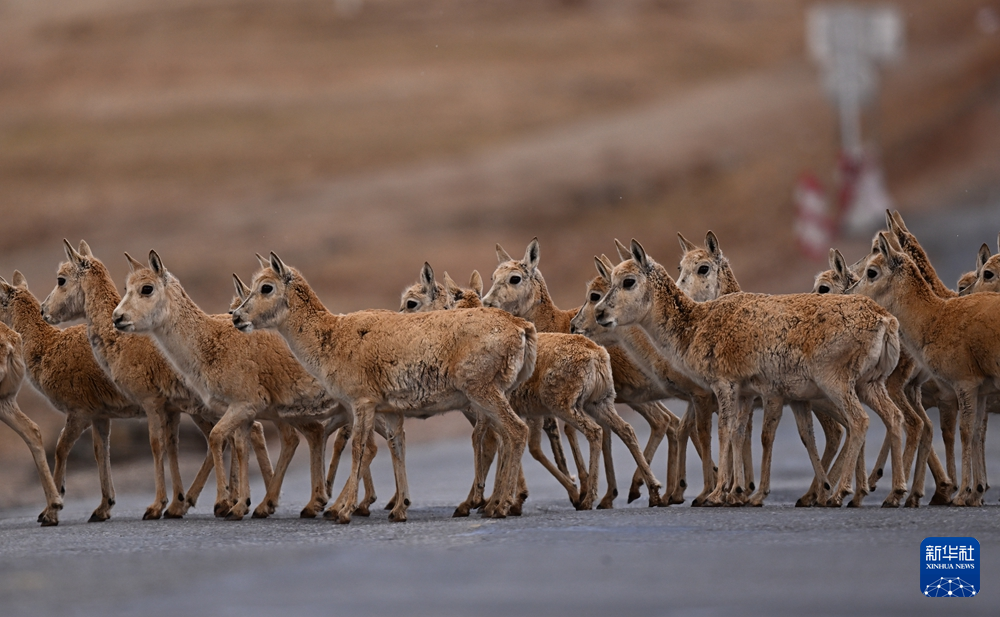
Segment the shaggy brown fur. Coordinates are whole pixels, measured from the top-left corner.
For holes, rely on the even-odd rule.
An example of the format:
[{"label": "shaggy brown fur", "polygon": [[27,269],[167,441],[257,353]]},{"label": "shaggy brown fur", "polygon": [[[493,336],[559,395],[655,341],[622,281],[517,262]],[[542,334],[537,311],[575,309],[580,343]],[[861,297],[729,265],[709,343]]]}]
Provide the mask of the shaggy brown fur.
[{"label": "shaggy brown fur", "polygon": [[[684,253],[679,268],[678,287],[695,301],[711,300],[727,294],[738,293],[742,290],[728,260],[722,252],[717,237],[710,230],[706,235],[704,249],[698,247],[678,233],[680,243]],[[837,421],[838,411],[821,400],[815,406],[819,412],[816,416],[825,434],[826,442],[822,458],[817,454],[810,410],[812,403],[791,404],[800,436],[814,465],[828,470],[839,447],[843,431]],[[760,404],[764,409],[761,437],[762,446],[760,490],[750,500],[751,505],[760,505],[770,491],[770,473],[775,435],[780,421],[784,405],[784,400],[771,401],[755,399],[754,405]],[[817,476],[806,493],[795,502],[797,506],[813,505],[820,501],[820,478]],[[752,455],[749,439],[743,452],[744,468],[752,474]],[[620,245],[619,249],[620,255],[624,248]],[[839,470],[832,470],[835,477]],[[747,399],[743,404],[752,404]]]},{"label": "shaggy brown fur", "polygon": [[[655,349],[642,330],[631,326],[610,330],[599,325],[594,315],[594,307],[603,298],[610,286],[610,279],[606,276],[614,267],[604,256],[596,260],[599,276],[588,283],[587,300],[572,321],[573,332],[582,334],[605,346],[610,356],[618,402],[628,404],[646,417],[651,426],[651,435],[644,454],[650,461],[664,434],[668,439],[668,495],[671,503],[682,503],[686,485],[685,445],[688,432],[693,432],[693,440],[703,463],[704,491],[694,500],[693,505],[701,505],[715,484],[715,468],[711,456],[711,421],[714,405],[711,392],[704,389],[676,370]],[[682,423],[658,400],[676,398],[688,401],[688,410]],[[629,500],[637,498],[641,480],[637,474],[630,489]],[[659,424],[656,413],[644,414],[650,405],[656,406],[667,422]],[[690,431],[696,420],[699,425],[697,431]],[[708,439],[699,438],[703,433]]]},{"label": "shaggy brown fur", "polygon": [[533,373],[536,355],[535,326],[501,311],[481,309],[408,314],[369,310],[340,316],[329,313],[303,277],[295,269],[286,267],[272,252],[270,266],[255,274],[250,297],[233,313],[233,322],[239,329],[274,328],[283,335],[297,358],[324,383],[330,395],[355,412],[351,475],[336,503],[328,511],[328,516],[342,522],[349,522],[357,497],[358,478],[376,410],[425,417],[471,405],[493,423],[502,440],[503,452],[493,497],[483,511],[488,516],[505,517],[515,501],[520,459],[527,439],[527,428],[512,410],[505,396]]},{"label": "shaggy brown fur", "polygon": [[41,433],[37,425],[21,411],[16,400],[26,369],[23,353],[22,339],[16,332],[5,325],[0,324],[0,420],[12,428],[22,439],[28,447],[35,463],[48,507],[39,515],[38,520],[43,526],[53,526],[58,524],[57,512],[63,508],[62,499],[54,481],[46,459]]},{"label": "shaggy brown fur", "polygon": [[[321,510],[328,498],[322,465],[326,434],[324,422],[334,416],[346,413],[299,364],[279,337],[266,331],[248,337],[234,330],[229,322],[206,314],[187,296],[178,280],[165,269],[156,253],[151,251],[149,268],[129,258],[132,271],[126,279],[126,294],[113,312],[113,325],[121,332],[144,332],[153,337],[164,356],[205,401],[225,407],[226,411],[211,432],[209,442],[215,464],[217,484],[216,513],[237,521],[249,512],[249,490],[246,439],[254,421],[259,418],[293,425],[309,436],[313,510]],[[232,437],[238,471],[236,500],[227,495],[222,456],[224,444]],[[283,438],[290,440],[294,435],[289,432]],[[270,484],[281,481],[277,474]]]},{"label": "shaggy brown fur", "polygon": [[[82,318],[87,320],[87,333],[95,358],[120,391],[141,406],[150,420],[150,440],[153,452],[156,493],[155,501],[144,513],[144,519],[179,518],[194,506],[214,463],[209,453],[190,490],[185,493],[178,462],[178,436],[180,412],[188,413],[207,438],[211,428],[224,410],[210,410],[183,381],[162,356],[148,337],[118,332],[112,324],[112,312],[120,300],[120,296],[104,264],[94,256],[86,242],[81,241],[78,252],[64,239],[64,246],[68,260],[59,265],[56,286],[41,305],[43,319],[53,325]],[[252,435],[265,483],[270,481],[272,472],[261,427],[257,425]],[[166,450],[172,481],[173,502],[167,507],[162,450]]]},{"label": "shaggy brown fur", "polygon": [[953,504],[974,506],[981,505],[985,487],[985,465],[982,453],[982,427],[985,417],[985,396],[1000,391],[1000,349],[995,349],[1000,337],[1000,322],[996,318],[1000,305],[1000,295],[986,293],[945,299],[938,296],[934,288],[925,278],[929,262],[922,267],[903,251],[895,234],[880,233],[877,239],[879,253],[869,257],[857,291],[875,299],[900,319],[902,343],[912,356],[940,382],[949,385],[957,395],[963,447],[961,489]]},{"label": "shaggy brown fur", "polygon": [[[863,471],[862,447],[868,419],[858,401],[859,396],[883,417],[898,447],[899,412],[885,393],[884,381],[898,360],[897,322],[885,310],[864,299],[847,296],[733,294],[698,304],[681,292],[663,268],[647,256],[639,243],[632,241],[632,259],[617,266],[612,273],[612,288],[595,309],[598,322],[606,326],[639,324],[676,365],[704,387],[711,387],[720,405],[720,475],[711,501],[739,503],[746,499],[742,465],[731,466],[733,455],[742,451],[746,422],[737,415],[748,411],[736,404],[743,391],[795,401],[807,401],[824,395],[831,399],[849,422],[845,461],[859,461],[858,470]],[[900,463],[893,467],[893,489],[885,505],[896,505],[906,488]],[[849,492],[850,474],[845,468],[833,499],[834,504]],[[893,447],[893,456],[896,463],[902,448]],[[735,469],[734,478],[725,478],[729,469]]]},{"label": "shaggy brown fur", "polygon": [[[538,264],[540,260],[540,247],[538,239],[534,238],[527,247],[522,261],[514,261],[498,243],[496,250],[499,263],[492,276],[492,287],[483,300],[484,305],[501,308],[515,315],[532,321],[540,331],[571,333],[572,319],[580,310],[563,311],[557,308],[552,301]],[[662,440],[670,420],[664,416],[664,410],[672,416],[675,425],[680,422],[663,404],[658,406],[646,405],[634,409],[649,421],[653,429],[650,439],[656,443]],[[646,474],[649,460],[644,456],[635,458],[638,466],[630,492],[630,501],[638,497],[638,485],[635,480]],[[604,449],[606,470],[613,471],[609,436],[605,436]],[[601,502],[609,504],[617,493],[616,483],[614,479],[609,478],[608,498]],[[638,444],[619,434],[634,455],[638,450]],[[659,505],[659,498],[650,493],[650,505]],[[579,460],[573,439],[574,455]]]},{"label": "shaggy brown fur", "polygon": [[[66,415],[65,425],[60,434],[55,453],[53,479],[60,492],[64,492],[67,457],[71,448],[86,428],[91,427],[102,492],[102,502],[89,518],[93,522],[108,520],[115,501],[111,476],[109,439],[111,419],[144,417],[143,410],[119,391],[97,363],[91,351],[85,326],[81,325],[61,330],[46,323],[42,318],[39,302],[30,291],[22,274],[15,270],[11,285],[0,277],[0,320],[18,332],[22,338],[29,382],[58,410]],[[57,520],[57,512],[49,507],[42,515],[52,520]]]},{"label": "shaggy brown fur", "polygon": [[[921,382],[916,365],[905,349],[901,349],[899,362],[886,384],[890,397],[904,414],[905,443],[903,458],[907,478],[909,478],[915,454],[918,461],[926,460],[935,479],[936,491],[931,500],[932,505],[948,504],[955,489],[951,477],[945,470],[931,445],[932,425],[922,403]],[[830,269],[817,274],[812,293],[827,294],[843,294],[858,283],[859,279],[856,271],[863,268],[863,260],[853,267],[848,266],[842,254],[837,249],[831,249],[829,256]],[[868,481],[869,489],[874,491],[877,480],[882,477],[884,465],[889,454],[891,444],[887,434]],[[915,472],[910,494],[905,502],[908,507],[917,507],[924,492],[924,467],[920,466]],[[942,410],[942,417],[947,417],[943,404],[936,403]]]},{"label": "shaggy brown fur", "polygon": [[[610,434],[613,425],[624,431],[624,422],[618,416],[612,404],[610,413],[605,399],[610,387],[611,401],[615,399],[610,360],[604,349],[583,337],[553,333],[539,333],[536,369],[532,379],[518,387],[510,396],[511,405],[521,417],[528,419],[530,428],[534,419],[556,415],[579,429],[582,421],[577,415],[581,411],[597,420],[603,430],[601,435],[605,458],[608,491],[598,505],[599,509],[612,507],[614,498],[618,495],[612,462],[607,453],[610,448]],[[578,497],[575,485],[564,471],[553,466],[541,450],[540,433],[533,429],[529,434],[529,451],[569,492],[571,501],[580,509],[589,509],[596,495],[597,478],[594,472],[596,444],[591,443],[591,463],[585,471],[581,468],[581,488]],[[467,306],[474,305],[481,295],[481,289],[461,290],[446,274],[445,287],[451,297]],[[483,475],[492,461],[493,452],[487,452],[489,459],[483,470]],[[477,474],[477,483],[486,478]],[[477,283],[475,273],[471,284]]]}]

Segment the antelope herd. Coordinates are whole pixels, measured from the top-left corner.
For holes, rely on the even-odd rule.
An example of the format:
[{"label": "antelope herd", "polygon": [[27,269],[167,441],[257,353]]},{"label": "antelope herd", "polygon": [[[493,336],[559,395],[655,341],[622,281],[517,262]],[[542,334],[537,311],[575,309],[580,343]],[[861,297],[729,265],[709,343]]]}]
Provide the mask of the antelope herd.
[{"label": "antelope herd", "polygon": [[[154,464],[155,497],[143,518],[180,517],[193,507],[214,467],[216,480],[215,516],[238,520],[250,513],[249,468],[252,447],[267,493],[251,515],[263,518],[275,513],[282,482],[302,433],[309,447],[311,497],[300,515],[348,523],[353,515],[367,516],[375,499],[369,466],[377,451],[373,431],[388,442],[396,484],[388,518],[405,522],[410,501],[405,464],[404,419],[460,410],[472,424],[473,486],[454,516],[466,516],[477,507],[489,518],[520,514],[529,491],[521,468],[524,447],[562,484],[576,509],[611,508],[618,492],[611,452],[611,433],[623,441],[637,464],[627,501],[638,499],[645,485],[651,507],[684,502],[686,450],[690,438],[702,462],[703,487],[692,505],[762,505],[769,492],[772,448],[783,407],[790,406],[815,478],[797,506],[858,506],[891,464],[891,488],[882,507],[919,506],[929,466],[936,486],[930,504],[980,506],[988,489],[984,447],[988,414],[1000,408],[1000,258],[983,245],[956,293],[945,286],[898,213],[887,213],[887,229],[876,234],[870,253],[852,265],[832,249],[829,270],[818,275],[812,294],[772,295],[743,293],[714,233],[708,232],[702,249],[678,234],[684,254],[676,280],[633,239],[628,247],[617,241],[618,265],[602,254],[582,306],[567,311],[555,307],[539,267],[540,247],[536,238],[518,260],[496,245],[498,263],[487,292],[477,271],[464,289],[446,274],[441,284],[425,262],[417,283],[404,291],[399,312],[372,309],[338,316],[329,312],[301,273],[271,253],[248,285],[234,274],[235,296],[229,314],[208,315],[192,301],[155,251],[144,265],[130,257],[124,297],[87,243],[69,244],[52,293],[40,304],[19,272],[0,286],[0,417],[22,437],[33,455],[47,503],[37,520],[43,525],[58,524],[69,450],[88,426],[92,432],[103,498],[89,520],[107,520],[115,501],[110,469],[110,422],[120,418],[146,418]],[[66,417],[50,471],[37,425],[18,409],[16,397],[24,375]],[[210,449],[192,485],[184,487],[178,463],[179,420],[183,412],[204,432]],[[886,427],[886,439],[870,476],[864,449],[869,419],[863,402]],[[750,439],[753,411],[763,409],[759,485],[755,485]],[[650,425],[645,449],[614,403],[627,404]],[[341,454],[350,443],[351,468],[340,496],[327,508]],[[282,437],[279,458],[272,468],[260,420],[273,423]],[[938,407],[946,455],[944,465],[935,452],[928,407]],[[664,438],[669,446],[664,486],[649,465]],[[681,419],[663,404],[669,398],[688,403]],[[718,414],[718,463],[712,459],[713,414]],[[335,433],[333,458],[324,474],[326,442]],[[486,495],[486,476],[497,458],[494,491]],[[955,425],[961,438],[961,471],[955,467]],[[825,433],[821,454],[814,433],[814,416]],[[607,494],[597,496],[603,457]],[[569,470],[559,423],[577,472]],[[87,323],[60,329],[55,325],[78,318]],[[577,431],[587,440],[588,456],[581,453]],[[542,448],[543,434],[550,444],[552,461]],[[172,480],[168,496],[163,456]],[[228,472],[223,454],[227,446],[232,454]]]}]

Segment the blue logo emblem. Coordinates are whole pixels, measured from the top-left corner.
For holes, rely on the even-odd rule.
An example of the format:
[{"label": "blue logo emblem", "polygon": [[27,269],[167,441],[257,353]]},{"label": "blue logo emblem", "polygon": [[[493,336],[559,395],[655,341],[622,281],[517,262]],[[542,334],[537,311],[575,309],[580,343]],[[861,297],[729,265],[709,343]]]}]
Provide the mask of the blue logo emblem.
[{"label": "blue logo emblem", "polygon": [[920,549],[920,578],[921,592],[928,597],[973,597],[980,593],[980,543],[973,537],[930,537],[922,541]]}]

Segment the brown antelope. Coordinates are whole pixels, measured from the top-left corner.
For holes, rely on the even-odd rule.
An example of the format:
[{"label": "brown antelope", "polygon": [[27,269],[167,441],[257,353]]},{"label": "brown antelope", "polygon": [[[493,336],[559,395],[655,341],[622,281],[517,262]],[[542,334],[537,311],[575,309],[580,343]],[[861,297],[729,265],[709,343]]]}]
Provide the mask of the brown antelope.
[{"label": "brown antelope", "polygon": [[[614,409],[615,391],[611,362],[607,350],[578,334],[538,333],[538,353],[534,376],[510,394],[511,404],[517,413],[531,423],[541,417],[557,416],[580,430],[580,419],[567,410],[585,414],[600,423],[601,446],[604,451],[608,491],[598,505],[599,509],[612,507],[617,491],[613,465],[609,456],[611,426],[617,425],[619,431],[624,430],[624,422]],[[580,498],[575,498],[563,471],[556,468],[542,453],[539,430],[532,430],[529,435],[529,452],[570,491],[570,498],[579,509],[588,509],[593,500],[588,491],[597,489],[596,463],[597,445],[591,441],[591,462],[585,474],[581,473]],[[482,289],[461,290],[446,274],[444,287],[451,302],[463,301],[465,305],[473,305]],[[425,298],[419,298],[422,305],[429,306]]]},{"label": "brown antelope", "polygon": [[29,448],[35,464],[46,500],[47,506],[38,517],[38,522],[45,526],[53,526],[58,524],[58,513],[63,507],[61,495],[55,484],[46,459],[41,433],[36,423],[23,413],[19,407],[16,398],[24,377],[26,368],[24,359],[22,339],[16,332],[5,325],[0,324],[0,419],[18,434]]},{"label": "brown antelope", "polygon": [[[992,256],[988,245],[984,243],[980,248],[977,257],[977,266],[974,271],[966,273],[960,278],[958,286],[960,295],[982,292],[1000,292],[1000,253]],[[998,250],[1000,250],[1000,234],[998,234]]]},{"label": "brown antelope", "polygon": [[[401,297],[400,313],[413,313],[460,308],[482,308],[482,280],[478,271],[473,271],[470,281],[470,289],[461,289],[445,271],[444,284],[436,282],[433,268],[426,261],[420,271],[418,282],[405,289]],[[543,429],[548,437],[555,461],[555,478],[569,491],[571,501],[578,506],[579,498],[573,477],[569,471],[558,433],[558,427],[554,417],[544,416],[540,429],[535,418],[529,421],[529,453],[551,471],[552,465],[540,447],[540,438],[534,434]],[[454,516],[467,516],[472,507],[481,507],[485,502],[482,495],[483,482],[494,457],[496,445],[495,433],[482,426],[473,432],[473,445],[476,461],[476,478],[469,498],[456,509]],[[578,466],[582,464],[574,432],[568,429],[567,436],[571,442]],[[472,409],[464,409],[463,413],[473,426],[477,426],[478,418]],[[525,499],[528,495],[522,492],[518,499]],[[480,451],[481,444],[486,450]]]},{"label": "brown antelope", "polygon": [[[661,265],[649,258],[640,244],[633,240],[631,247],[632,260],[620,264],[613,270],[611,290],[595,308],[598,323],[611,327],[635,323],[643,327],[675,365],[716,395],[720,409],[720,470],[717,487],[710,499],[715,503],[742,503],[747,497],[742,465],[731,465],[735,454],[742,452],[747,410],[737,404],[744,391],[799,402],[826,396],[841,410],[847,424],[847,444],[841,455],[847,462],[858,461],[858,492],[864,491],[863,444],[868,421],[858,397],[877,411],[894,435],[893,459],[898,461],[900,414],[886,394],[884,382],[898,361],[897,321],[882,308],[861,298],[846,296],[733,294],[699,304],[680,291]],[[884,506],[896,506],[906,490],[901,465],[893,465],[893,488]],[[831,502],[834,506],[849,492],[851,464],[846,464]],[[823,479],[826,472],[819,466],[817,473]]]},{"label": "brown antelope", "polygon": [[[213,464],[210,452],[189,491],[184,490],[178,463],[178,435],[180,412],[188,413],[207,438],[213,424],[222,414],[217,410],[209,409],[172,368],[157,350],[154,343],[144,336],[118,332],[114,327],[111,316],[120,296],[104,264],[94,256],[86,242],[81,241],[78,252],[64,239],[64,248],[68,259],[58,267],[56,286],[41,305],[42,316],[46,322],[54,325],[83,318],[87,321],[87,334],[94,357],[120,391],[140,405],[150,420],[155,475],[156,499],[144,515],[144,519],[179,518],[194,506]],[[261,426],[257,424],[250,436],[266,483],[272,478],[272,471]],[[165,447],[170,469],[174,499],[164,512],[167,503],[161,445]]]},{"label": "brown antelope", "polygon": [[[683,421],[671,424],[666,430],[668,441],[668,494],[670,503],[682,503],[686,486],[684,452],[681,442],[687,439],[686,432],[697,417],[699,424],[698,432],[711,435],[712,392],[703,389],[677,370],[659,354],[642,330],[631,326],[611,330],[598,324],[594,315],[594,307],[604,296],[610,286],[608,275],[615,266],[603,255],[595,260],[599,276],[587,283],[587,300],[572,321],[573,332],[582,334],[605,346],[610,355],[618,401],[643,410],[665,398],[679,398],[688,402],[688,410]],[[694,443],[703,463],[704,490],[691,504],[699,507],[714,487],[715,469],[711,456],[710,441],[704,446],[702,440],[695,438]],[[647,461],[651,459],[659,443],[653,432],[644,452]],[[642,477],[634,477],[629,496],[630,501],[638,497]],[[707,417],[707,426],[700,422]]]},{"label": "brown antelope", "polygon": [[[697,247],[678,232],[678,236],[684,254],[679,267],[678,287],[695,301],[708,301],[727,294],[742,292],[729,261],[721,250],[718,239],[710,230],[706,235],[704,248]],[[821,466],[835,477],[839,476],[839,468],[832,470],[830,466],[839,447],[842,434],[840,411],[822,398],[811,402],[791,405],[799,434],[814,466]],[[766,401],[761,401],[765,410],[762,426],[761,486],[759,492],[751,497],[751,505],[759,505],[770,491],[770,472],[774,440],[784,404],[783,400]],[[826,442],[822,458],[817,454],[810,410],[818,412],[816,416],[824,432]],[[809,506],[820,502],[819,487],[820,479],[817,475],[808,492],[796,501],[796,506]],[[753,469],[749,446],[743,452],[745,470]]]},{"label": "brown antelope", "polygon": [[[904,414],[905,444],[903,455],[904,466],[908,478],[920,442],[924,442],[923,451],[917,457],[919,466],[921,460],[926,460],[935,479],[936,489],[930,503],[935,506],[949,503],[955,487],[930,444],[931,421],[922,404],[921,381],[916,365],[905,349],[901,349],[899,363],[887,381],[887,389],[893,401]],[[830,269],[817,274],[812,292],[822,294],[845,294],[860,281],[856,271],[862,268],[864,259],[853,266],[848,266],[842,254],[837,249],[831,249],[829,256]],[[890,441],[887,434],[869,480],[869,490],[874,490],[877,480],[883,475],[882,470],[890,449]],[[923,466],[915,472],[911,491],[905,505],[915,508],[924,494],[923,487],[924,481]],[[924,385],[924,391],[935,382],[931,381]]]},{"label": "brown antelope", "polygon": [[949,386],[955,391],[958,401],[962,443],[962,479],[959,493],[953,501],[956,505],[979,506],[986,491],[982,431],[985,415],[985,397],[1000,390],[1000,319],[995,318],[1000,306],[1000,296],[993,294],[974,294],[962,297],[941,298],[924,276],[924,271],[901,247],[894,232],[882,232],[877,236],[878,252],[867,260],[863,277],[855,290],[882,304],[900,320],[902,343],[921,367],[926,369],[940,384]]},{"label": "brown antelope", "polygon": [[[539,267],[540,249],[538,239],[534,238],[527,247],[523,259],[515,261],[498,243],[495,247],[499,264],[491,277],[492,283],[490,290],[482,299],[484,305],[500,308],[534,323],[539,332],[571,333],[573,317],[579,312],[579,308],[567,311],[558,309],[552,300]],[[647,399],[631,407],[651,424],[651,435],[645,451],[650,452],[648,459],[640,450],[633,429],[627,424],[610,426],[630,450],[638,466],[630,492],[630,500],[638,497],[637,477],[651,478],[652,474],[648,466],[656,446],[663,438],[669,426],[677,426],[680,420],[661,403]],[[609,486],[607,503],[617,495],[616,482],[613,478],[613,461],[611,457],[610,434],[605,439],[604,454]],[[658,481],[655,486],[650,486],[650,506],[659,505],[660,499],[656,492],[660,486]]]},{"label": "brown antelope", "polygon": [[[142,409],[120,392],[99,366],[92,353],[85,326],[79,325],[61,330],[43,321],[39,302],[29,290],[26,280],[20,272],[15,271],[10,285],[0,277],[0,320],[22,336],[29,381],[55,408],[67,416],[56,446],[52,479],[60,492],[64,494],[67,457],[71,448],[87,428],[91,428],[102,493],[101,505],[91,514],[90,522],[106,521],[110,517],[115,498],[110,469],[110,423],[112,419],[144,417]],[[41,514],[40,519],[57,520],[58,512],[50,506]],[[151,437],[159,424],[159,418],[149,418]]]},{"label": "brown antelope", "polygon": [[[246,437],[256,419],[268,419],[293,425],[305,434],[309,443],[312,496],[310,503],[316,511],[322,509],[328,498],[322,465],[326,434],[323,422],[337,414],[347,414],[299,364],[279,337],[269,333],[259,333],[249,337],[233,330],[229,322],[204,313],[188,296],[178,280],[166,270],[157,254],[150,252],[149,268],[128,257],[131,271],[126,280],[126,293],[112,314],[114,327],[123,332],[144,332],[154,339],[164,356],[204,400],[227,408],[211,432],[209,441],[215,466],[217,485],[216,513],[232,520],[240,520],[249,510],[249,485]],[[222,465],[222,449],[230,437],[234,437],[233,454],[238,470],[236,500],[231,499],[224,491],[226,483]],[[255,515],[264,515],[271,510],[268,500],[276,497],[271,491]],[[366,447],[374,451],[374,442],[368,443]]]},{"label": "brown antelope", "polygon": [[471,405],[500,434],[502,454],[492,499],[484,507],[485,516],[504,517],[515,502],[521,458],[527,438],[527,428],[511,408],[506,396],[532,375],[536,357],[536,335],[534,325],[501,311],[479,309],[407,314],[368,310],[344,315],[333,315],[323,305],[303,276],[271,253],[270,266],[255,273],[250,295],[232,314],[236,329],[272,328],[279,331],[302,364],[322,381],[331,395],[355,415],[351,475],[337,500],[325,515],[342,523],[349,523],[357,497],[358,482],[375,411],[426,417]]}]

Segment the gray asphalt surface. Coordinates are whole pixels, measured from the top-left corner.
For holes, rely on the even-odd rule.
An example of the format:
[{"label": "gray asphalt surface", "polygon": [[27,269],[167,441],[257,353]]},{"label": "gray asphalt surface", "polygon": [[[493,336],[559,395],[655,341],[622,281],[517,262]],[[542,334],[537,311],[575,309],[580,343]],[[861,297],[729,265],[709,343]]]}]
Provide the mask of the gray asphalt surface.
[{"label": "gray asphalt surface", "polygon": [[[467,440],[410,446],[407,462],[413,501],[407,524],[390,523],[382,510],[341,527],[325,520],[299,520],[297,514],[309,496],[303,446],[288,478],[277,515],[270,520],[218,521],[211,516],[212,490],[183,521],[139,521],[151,495],[120,495],[111,522],[86,524],[95,502],[68,501],[58,528],[39,528],[34,519],[40,507],[0,511],[0,615],[19,615],[323,615],[347,613],[429,615],[610,615],[938,614],[944,611],[996,615],[1000,610],[1000,489],[989,490],[985,508],[880,509],[888,478],[861,509],[795,509],[792,503],[809,485],[811,470],[790,418],[785,418],[778,433],[771,496],[761,509],[709,509],[688,507],[701,482],[697,458],[689,451],[687,504],[650,510],[641,501],[627,505],[624,496],[634,466],[626,450],[616,441],[617,476],[623,494],[612,511],[574,512],[560,486],[526,455],[525,468],[531,492],[523,517],[500,520],[450,518],[453,507],[465,496],[471,481],[471,448]],[[947,283],[974,263],[977,242],[995,243],[1000,226],[1000,207],[969,206],[948,216],[907,217],[908,225],[922,240]],[[922,597],[919,585],[919,542],[930,536],[974,536],[981,542],[982,592],[976,598],[943,600]],[[382,506],[394,488],[384,446],[373,468]],[[989,432],[987,456],[990,477],[1000,486],[1000,431],[995,420]],[[867,448],[870,469],[883,435],[879,421],[873,417]],[[664,480],[665,445],[653,465],[654,472]],[[636,416],[627,415],[644,441],[646,428]],[[251,490],[256,500],[265,492],[258,481]]]},{"label": "gray asphalt surface", "polygon": [[[618,498],[615,511],[575,512],[554,480],[534,460],[524,459],[531,493],[523,517],[500,520],[450,518],[453,507],[464,497],[471,479],[471,446],[464,440],[411,447],[407,458],[414,504],[407,524],[390,523],[382,510],[343,527],[324,520],[300,520],[296,515],[309,495],[303,456],[295,461],[275,518],[226,522],[212,518],[210,493],[185,520],[140,521],[148,495],[123,495],[110,522],[85,524],[94,503],[70,501],[57,528],[38,528],[34,508],[0,512],[0,612],[5,615],[165,615],[170,614],[259,615],[292,612],[299,615],[406,612],[413,615],[594,614],[714,615],[719,614],[923,614],[957,607],[920,595],[918,567],[920,541],[929,536],[974,536],[982,543],[983,592],[979,597],[959,600],[962,613],[995,615],[1000,608],[1000,592],[986,587],[1000,569],[1000,508],[994,488],[984,508],[880,509],[886,482],[859,509],[796,509],[791,504],[810,482],[809,466],[790,417],[779,428],[772,495],[761,509],[650,508]],[[384,447],[373,465],[381,506],[393,491],[391,471]],[[622,446],[615,451],[620,486],[626,486],[634,466]],[[991,478],[1000,478],[996,427],[992,428],[989,453]],[[867,454],[872,463],[882,434],[874,422]],[[665,452],[659,453],[653,469],[660,479],[664,476]],[[701,482],[693,454],[689,461],[691,484]],[[258,482],[252,489],[257,498],[264,493]],[[642,434],[642,422],[629,415]]]}]

